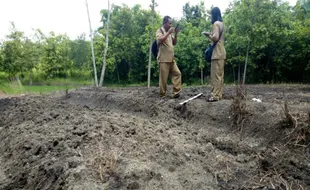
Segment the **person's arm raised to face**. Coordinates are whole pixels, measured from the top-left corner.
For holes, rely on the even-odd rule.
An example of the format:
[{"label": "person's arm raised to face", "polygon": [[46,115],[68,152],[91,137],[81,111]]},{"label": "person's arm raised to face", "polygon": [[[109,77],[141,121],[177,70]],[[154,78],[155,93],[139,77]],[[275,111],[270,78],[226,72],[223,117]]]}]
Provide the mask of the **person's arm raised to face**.
[{"label": "person's arm raised to face", "polygon": [[169,36],[170,34],[174,32],[175,29],[172,27],[168,30],[168,32],[163,35],[159,36],[158,39],[158,43],[160,44],[166,41],[166,40]]},{"label": "person's arm raised to face", "polygon": [[178,25],[177,26],[175,29],[175,34],[173,40],[173,45],[176,45],[177,43],[177,38],[179,30]]}]

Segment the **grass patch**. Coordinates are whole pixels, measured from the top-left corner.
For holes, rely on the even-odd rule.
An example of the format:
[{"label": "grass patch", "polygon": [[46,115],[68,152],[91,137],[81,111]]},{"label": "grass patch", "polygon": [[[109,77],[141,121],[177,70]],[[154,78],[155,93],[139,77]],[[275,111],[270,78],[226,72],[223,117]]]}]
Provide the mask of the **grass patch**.
[{"label": "grass patch", "polygon": [[87,80],[68,78],[64,79],[60,78],[56,78],[43,81],[39,81],[33,82],[33,85],[29,85],[29,81],[22,79],[20,80],[22,85],[21,87],[16,81],[12,82],[9,81],[6,76],[2,76],[0,72],[0,93],[9,94],[28,94],[45,93],[49,93],[55,91],[60,91],[73,89],[78,87],[88,85],[86,86],[90,86],[94,85],[92,80]]},{"label": "grass patch", "polygon": [[86,85],[93,85],[93,81],[91,80],[83,80],[67,78],[68,79],[58,78],[54,78],[56,79],[51,79],[46,81],[45,83],[44,81],[44,84],[53,86],[58,85],[67,85],[71,86],[70,85],[74,86],[75,85],[79,86]]},{"label": "grass patch", "polygon": [[0,86],[0,90],[2,91],[6,94],[32,94],[43,93],[47,93],[55,91],[59,91],[73,89],[77,87],[75,86],[51,86],[45,85],[35,86],[20,86],[20,87],[9,85],[11,84],[4,84]]}]

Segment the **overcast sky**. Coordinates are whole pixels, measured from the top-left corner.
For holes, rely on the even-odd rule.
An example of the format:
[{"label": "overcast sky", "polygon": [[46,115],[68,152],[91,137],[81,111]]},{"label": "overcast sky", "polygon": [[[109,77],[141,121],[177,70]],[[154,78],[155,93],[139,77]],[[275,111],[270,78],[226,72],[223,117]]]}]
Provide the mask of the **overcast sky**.
[{"label": "overcast sky", "polygon": [[[83,33],[89,34],[89,28],[85,0],[0,0],[0,39],[4,39],[5,35],[9,33],[10,22],[14,22],[17,29],[25,32],[27,36],[32,34],[32,29],[40,29],[45,33],[52,31],[56,32],[56,34],[67,34],[72,39]],[[192,5],[200,4],[198,3],[202,0],[156,0],[158,7],[156,7],[156,11],[163,15],[168,15],[172,17],[178,18],[182,16],[182,8],[187,1]],[[93,29],[94,29],[100,26],[100,10],[107,8],[108,0],[88,0],[91,20]],[[149,4],[151,4],[151,0],[110,0],[110,2],[119,5],[126,4],[130,7],[136,4],[140,4],[145,9],[149,9]],[[211,7],[211,5],[218,6],[223,11],[228,7],[230,0],[205,0],[205,7]],[[288,0],[291,5],[295,5],[297,0]]]}]

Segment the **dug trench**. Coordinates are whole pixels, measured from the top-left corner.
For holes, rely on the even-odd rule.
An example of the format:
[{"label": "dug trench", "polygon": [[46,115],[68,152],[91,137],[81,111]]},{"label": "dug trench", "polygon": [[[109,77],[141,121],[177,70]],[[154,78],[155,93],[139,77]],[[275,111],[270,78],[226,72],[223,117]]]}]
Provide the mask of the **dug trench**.
[{"label": "dug trench", "polygon": [[[233,125],[232,106],[236,87],[225,87],[223,101],[207,103],[204,96],[187,103],[184,107],[178,103],[201,92],[205,93],[210,90],[205,87],[184,88],[180,99],[158,99],[158,88],[133,87],[120,89],[100,88],[83,88],[66,93],[36,96],[8,97],[0,99],[0,189],[170,189],[310,189],[309,134],[306,130],[309,124],[310,90],[309,86],[270,86],[260,85],[247,87],[246,112],[241,126]],[[292,118],[296,119],[296,125],[291,126],[285,115],[283,108],[284,102],[287,102]],[[262,103],[250,101],[253,97],[261,99]]]}]

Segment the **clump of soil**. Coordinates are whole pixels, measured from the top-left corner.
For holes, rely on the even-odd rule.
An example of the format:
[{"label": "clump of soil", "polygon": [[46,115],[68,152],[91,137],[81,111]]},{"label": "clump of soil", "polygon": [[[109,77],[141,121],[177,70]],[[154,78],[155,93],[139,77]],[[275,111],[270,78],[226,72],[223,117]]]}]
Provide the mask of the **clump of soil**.
[{"label": "clump of soil", "polygon": [[[183,106],[177,105],[182,101],[203,92],[205,94],[210,90],[205,87],[184,88],[181,99],[172,99],[160,100],[157,88],[134,87],[121,89],[93,88],[83,88],[62,94],[0,98],[0,189],[170,189],[310,189],[310,169],[309,150],[307,133],[300,133],[300,129],[309,128],[310,90],[309,86],[264,86],[247,86],[246,105],[242,110],[247,113],[242,123],[242,129],[233,126],[232,108],[236,87],[225,87],[223,101],[208,103],[203,97],[191,101]],[[291,116],[296,119],[297,125],[289,125],[283,106],[286,101]],[[297,142],[296,138],[301,134],[306,135],[304,139]],[[261,99],[262,103],[250,101],[253,97]]]}]

